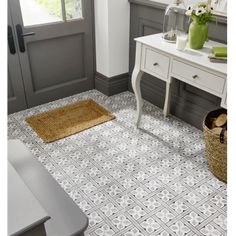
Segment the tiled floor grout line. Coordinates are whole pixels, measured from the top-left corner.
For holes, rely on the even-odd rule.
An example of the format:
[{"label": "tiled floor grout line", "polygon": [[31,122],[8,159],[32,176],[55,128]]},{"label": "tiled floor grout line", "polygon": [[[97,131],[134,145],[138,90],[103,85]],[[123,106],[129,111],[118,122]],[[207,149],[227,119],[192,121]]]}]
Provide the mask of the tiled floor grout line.
[{"label": "tiled floor grout line", "polygon": [[[89,226],[85,234],[87,236],[97,235],[118,236],[192,236],[203,236],[209,234],[216,236],[226,235],[225,225],[226,221],[226,185],[215,178],[208,170],[202,132],[194,127],[173,116],[164,119],[161,109],[144,100],[144,111],[139,130],[135,127],[136,107],[134,95],[128,91],[120,94],[108,97],[95,90],[91,90],[10,115],[8,133],[10,138],[17,138],[22,139],[31,151],[35,153],[35,158],[39,160],[49,172],[69,195],[89,216],[91,223],[95,215],[99,216],[93,225]],[[24,120],[24,117],[88,98],[93,99],[115,114],[117,119],[47,145],[42,142]],[[128,212],[138,206],[146,213],[137,220]],[[163,209],[167,210],[175,216],[166,223],[160,219]],[[111,203],[116,211],[112,216],[106,216],[104,207]],[[144,204],[151,199],[155,199],[160,205],[151,210]],[[192,217],[191,212],[202,218],[203,222],[197,221],[195,226],[191,224]],[[122,207],[121,203],[126,201],[125,196],[129,197],[132,201],[126,208]],[[122,221],[122,215],[131,223],[127,225]],[[105,185],[101,185],[104,178],[108,178]],[[128,181],[133,181],[131,187],[127,187]],[[105,197],[104,201],[100,200],[101,195]],[[159,187],[153,186],[155,180]],[[209,213],[210,208],[215,212]],[[186,206],[186,210],[179,210]],[[167,199],[165,194],[170,194]],[[85,179],[81,179],[83,174]],[[115,191],[113,196],[111,191]]]}]

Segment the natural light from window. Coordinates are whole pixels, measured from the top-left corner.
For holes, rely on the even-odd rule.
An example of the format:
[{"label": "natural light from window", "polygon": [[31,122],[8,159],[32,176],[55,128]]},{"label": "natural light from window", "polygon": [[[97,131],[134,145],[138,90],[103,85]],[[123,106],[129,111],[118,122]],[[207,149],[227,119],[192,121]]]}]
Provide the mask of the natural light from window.
[{"label": "natural light from window", "polygon": [[60,0],[20,0],[20,2],[24,26],[30,26],[44,24],[73,20],[82,18],[82,5],[81,0],[66,0],[64,1],[65,5],[63,9],[62,5],[62,1]]}]

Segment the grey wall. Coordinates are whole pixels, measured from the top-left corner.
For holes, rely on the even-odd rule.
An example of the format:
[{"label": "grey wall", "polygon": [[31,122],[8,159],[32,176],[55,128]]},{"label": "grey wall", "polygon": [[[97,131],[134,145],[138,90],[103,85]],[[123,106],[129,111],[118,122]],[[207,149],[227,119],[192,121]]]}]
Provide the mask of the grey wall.
[{"label": "grey wall", "polygon": [[[220,99],[212,95],[177,80],[174,80],[172,88],[171,108],[170,113],[201,129],[204,117],[207,112],[220,106]],[[129,70],[130,78],[134,67],[135,53],[135,43],[133,39],[136,37],[162,32],[162,28],[164,16],[165,6],[164,4],[160,4],[156,2],[141,0],[129,0],[131,5],[130,26],[130,61]],[[162,109],[164,105],[165,89],[165,83],[148,74],[144,74],[142,79],[141,86],[142,94],[143,98],[160,107]],[[219,17],[217,23],[215,22],[209,23],[209,38],[221,42],[227,42],[227,20]],[[131,86],[129,82],[129,90],[132,91]]]}]

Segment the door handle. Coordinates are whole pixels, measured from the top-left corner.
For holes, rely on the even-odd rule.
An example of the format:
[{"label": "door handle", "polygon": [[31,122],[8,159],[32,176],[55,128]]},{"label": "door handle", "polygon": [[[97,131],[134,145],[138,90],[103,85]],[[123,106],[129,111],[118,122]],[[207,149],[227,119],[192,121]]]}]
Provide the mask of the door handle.
[{"label": "door handle", "polygon": [[197,79],[198,77],[198,75],[193,75],[192,77],[193,79]]},{"label": "door handle", "polygon": [[16,27],[16,29],[18,41],[20,52],[25,52],[25,46],[24,37],[29,36],[35,35],[35,33],[34,32],[24,33],[23,34],[22,26],[19,24],[17,24]]},{"label": "door handle", "polygon": [[30,36],[36,35],[35,34],[35,32],[28,32],[30,33],[26,33],[22,34],[23,37]]},{"label": "door handle", "polygon": [[16,52],[15,44],[14,39],[12,28],[12,27],[8,25],[8,43],[9,49],[11,54],[15,54]]}]

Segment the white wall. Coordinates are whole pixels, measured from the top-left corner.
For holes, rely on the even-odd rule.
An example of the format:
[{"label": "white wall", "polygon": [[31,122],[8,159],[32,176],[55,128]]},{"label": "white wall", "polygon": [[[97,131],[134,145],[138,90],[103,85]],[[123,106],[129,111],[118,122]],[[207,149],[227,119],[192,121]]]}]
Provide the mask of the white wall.
[{"label": "white wall", "polygon": [[108,0],[96,0],[94,1],[95,15],[95,33],[96,53],[96,68],[97,72],[107,76],[109,72],[109,49],[108,45],[109,41],[108,32]]},{"label": "white wall", "polygon": [[[130,15],[130,8],[128,0],[94,0],[95,12],[95,26],[96,48],[96,71],[108,77],[114,76],[128,72],[129,62],[129,37]],[[162,3],[169,4],[173,3],[174,0],[150,0]],[[200,0],[184,0],[186,5],[194,3]]]},{"label": "white wall", "polygon": [[109,40],[110,38],[109,45],[109,49],[110,71],[109,70],[110,76],[117,75],[128,72],[129,68],[129,45],[130,13],[129,2],[126,0],[109,0],[109,5],[108,9],[109,17]]},{"label": "white wall", "polygon": [[129,62],[129,24],[130,26],[129,4],[128,0],[95,0],[95,26],[96,48],[96,71],[108,77],[114,76],[128,72]]}]

